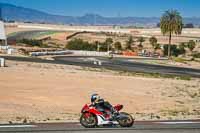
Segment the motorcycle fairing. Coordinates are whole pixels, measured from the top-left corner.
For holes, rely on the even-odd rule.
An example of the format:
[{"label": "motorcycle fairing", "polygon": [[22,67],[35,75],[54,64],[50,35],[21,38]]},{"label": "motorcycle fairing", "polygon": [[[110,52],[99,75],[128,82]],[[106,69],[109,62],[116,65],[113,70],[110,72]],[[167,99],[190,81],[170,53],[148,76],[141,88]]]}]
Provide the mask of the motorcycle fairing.
[{"label": "motorcycle fairing", "polygon": [[105,119],[104,116],[100,115],[97,115],[98,124],[99,126],[101,125],[105,125],[112,124],[117,125],[120,124],[116,121],[110,121]]}]

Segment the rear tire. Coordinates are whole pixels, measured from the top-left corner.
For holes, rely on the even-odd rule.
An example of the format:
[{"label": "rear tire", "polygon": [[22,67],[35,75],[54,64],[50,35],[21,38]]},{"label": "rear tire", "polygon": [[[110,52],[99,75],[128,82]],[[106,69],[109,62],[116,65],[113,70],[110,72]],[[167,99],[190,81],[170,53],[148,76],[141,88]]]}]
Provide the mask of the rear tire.
[{"label": "rear tire", "polygon": [[80,122],[83,127],[88,128],[95,128],[96,127],[98,123],[97,119],[95,115],[91,114],[90,115],[87,119],[85,116],[85,114],[82,114],[80,118]]},{"label": "rear tire", "polygon": [[118,120],[120,126],[123,127],[132,127],[134,123],[134,121],[133,117],[129,114],[124,112],[120,112],[120,114],[125,115],[129,118],[125,120]]}]

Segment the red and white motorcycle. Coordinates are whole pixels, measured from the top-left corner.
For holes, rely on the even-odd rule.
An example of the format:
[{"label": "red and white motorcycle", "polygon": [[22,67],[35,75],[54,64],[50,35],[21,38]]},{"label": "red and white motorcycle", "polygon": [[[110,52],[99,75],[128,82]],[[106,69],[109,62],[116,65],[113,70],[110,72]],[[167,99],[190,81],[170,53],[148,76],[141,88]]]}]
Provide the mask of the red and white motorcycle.
[{"label": "red and white motorcycle", "polygon": [[112,119],[112,114],[109,110],[105,110],[104,113],[99,111],[94,107],[90,105],[86,104],[82,109],[81,113],[82,113],[80,118],[80,122],[83,127],[90,128],[94,128],[99,126],[116,125],[120,125],[122,127],[132,127],[134,123],[134,119],[133,118],[130,114],[123,112],[119,112],[123,107],[123,105],[118,105],[114,106],[115,110],[118,111],[117,116],[115,116],[115,119]]}]

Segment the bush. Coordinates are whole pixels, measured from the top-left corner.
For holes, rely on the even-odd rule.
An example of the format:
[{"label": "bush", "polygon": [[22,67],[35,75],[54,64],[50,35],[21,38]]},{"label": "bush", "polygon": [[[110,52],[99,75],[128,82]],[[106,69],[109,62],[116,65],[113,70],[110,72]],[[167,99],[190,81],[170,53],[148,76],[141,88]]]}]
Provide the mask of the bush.
[{"label": "bush", "polygon": [[24,55],[28,55],[29,54],[25,49],[21,48],[17,51],[20,53]]},{"label": "bush", "polygon": [[103,52],[107,52],[108,46],[105,42],[104,43],[100,43],[100,51]]},{"label": "bush", "polygon": [[[171,55],[176,57],[180,55],[185,54],[185,50],[183,46],[176,47],[178,46],[176,45],[171,45]],[[164,55],[167,56],[168,54],[168,44],[164,45]]]},{"label": "bush", "polygon": [[120,42],[115,42],[114,45],[114,49],[117,50],[122,50],[122,46]]},{"label": "bush", "polygon": [[185,47],[186,47],[185,43],[181,43],[178,48],[179,48],[179,54],[185,54],[186,52]]},{"label": "bush", "polygon": [[196,43],[192,40],[191,39],[188,43],[188,48],[190,49],[191,53],[196,46]]},{"label": "bush", "polygon": [[192,55],[194,58],[200,58],[200,53],[196,53]]},{"label": "bush", "polygon": [[48,47],[48,45],[43,43],[42,41],[33,39],[20,39],[22,40],[17,40],[17,43],[24,43],[26,46],[33,47],[35,46],[44,48],[47,47]]},{"label": "bush", "polygon": [[70,41],[69,41],[67,45],[66,46],[67,49],[72,50],[81,50],[92,51],[96,51],[97,49],[97,45],[90,43],[86,41],[84,41],[81,39],[75,39]]}]

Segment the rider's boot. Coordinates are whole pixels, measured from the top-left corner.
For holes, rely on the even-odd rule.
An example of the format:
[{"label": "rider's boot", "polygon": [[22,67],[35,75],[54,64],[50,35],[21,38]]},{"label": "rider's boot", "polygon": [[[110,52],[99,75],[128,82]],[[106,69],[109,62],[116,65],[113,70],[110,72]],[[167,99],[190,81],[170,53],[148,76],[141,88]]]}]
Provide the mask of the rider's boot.
[{"label": "rider's boot", "polygon": [[117,111],[113,108],[112,110],[112,114],[111,115],[110,121],[116,120],[118,115],[119,115],[119,112]]}]

